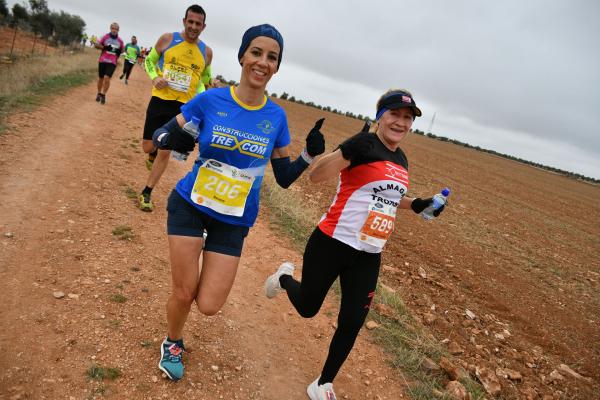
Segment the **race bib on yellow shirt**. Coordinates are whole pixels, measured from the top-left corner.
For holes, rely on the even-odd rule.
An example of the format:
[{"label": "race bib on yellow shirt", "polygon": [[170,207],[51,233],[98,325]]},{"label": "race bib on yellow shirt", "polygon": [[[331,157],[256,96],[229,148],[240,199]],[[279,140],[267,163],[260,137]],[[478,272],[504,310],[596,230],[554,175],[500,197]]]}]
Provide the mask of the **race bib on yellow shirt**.
[{"label": "race bib on yellow shirt", "polygon": [[181,92],[188,92],[189,90],[192,78],[192,72],[188,68],[170,64],[165,67],[163,74],[163,78],[167,82],[169,87],[173,90]]},{"label": "race bib on yellow shirt", "polygon": [[253,184],[255,177],[247,174],[242,170],[224,163],[215,160],[209,159],[199,168],[191,194],[191,198],[194,203],[211,209],[221,214],[236,216],[242,216],[244,212],[246,201]]},{"label": "race bib on yellow shirt", "polygon": [[393,231],[395,222],[396,208],[391,205],[386,205],[378,201],[374,201],[369,204],[368,210],[369,210],[365,223],[358,234],[358,238],[360,241],[382,249]]}]

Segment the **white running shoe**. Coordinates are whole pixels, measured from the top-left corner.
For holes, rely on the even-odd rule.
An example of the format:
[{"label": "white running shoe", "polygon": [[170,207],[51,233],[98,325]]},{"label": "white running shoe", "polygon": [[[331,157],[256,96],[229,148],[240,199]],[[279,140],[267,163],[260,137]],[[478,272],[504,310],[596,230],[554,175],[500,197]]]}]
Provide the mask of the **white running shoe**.
[{"label": "white running shoe", "polygon": [[283,262],[279,267],[276,272],[268,277],[265,283],[265,294],[267,298],[274,298],[277,294],[283,290],[280,284],[279,278],[284,274],[292,276],[295,268],[294,264],[287,262]]},{"label": "white running shoe", "polygon": [[318,385],[318,381],[320,377],[319,377],[307,387],[307,394],[311,400],[338,400],[334,392],[332,383],[326,383],[322,385]]}]

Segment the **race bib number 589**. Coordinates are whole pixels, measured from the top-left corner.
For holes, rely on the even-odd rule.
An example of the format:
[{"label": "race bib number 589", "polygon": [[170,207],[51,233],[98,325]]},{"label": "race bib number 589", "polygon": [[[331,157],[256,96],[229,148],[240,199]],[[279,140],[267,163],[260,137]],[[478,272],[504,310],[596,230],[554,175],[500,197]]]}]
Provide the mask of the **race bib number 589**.
[{"label": "race bib number 589", "polygon": [[393,231],[394,227],[396,208],[390,205],[385,205],[376,201],[370,204],[366,220],[361,230],[358,234],[359,240],[382,249]]}]

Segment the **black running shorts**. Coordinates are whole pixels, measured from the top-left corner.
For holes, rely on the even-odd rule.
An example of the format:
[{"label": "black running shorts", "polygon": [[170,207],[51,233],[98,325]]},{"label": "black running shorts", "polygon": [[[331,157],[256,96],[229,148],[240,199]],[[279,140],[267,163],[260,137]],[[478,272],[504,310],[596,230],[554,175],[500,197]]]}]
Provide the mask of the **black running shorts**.
[{"label": "black running shorts", "polygon": [[102,78],[105,76],[113,77],[112,76],[116,68],[116,64],[102,62],[100,63],[99,64],[99,77]]},{"label": "black running shorts", "polygon": [[152,140],[154,132],[180,113],[180,107],[185,103],[173,100],[164,100],[154,96],[152,96],[148,105],[143,135],[144,140]]},{"label": "black running shorts", "polygon": [[222,222],[204,213],[196,208],[187,201],[174,189],[168,198],[167,209],[168,213],[167,222],[167,231],[168,235],[197,237],[202,237],[206,229],[207,236],[204,245],[204,250],[239,257],[241,256],[244,240],[249,231],[249,227],[234,225]]}]

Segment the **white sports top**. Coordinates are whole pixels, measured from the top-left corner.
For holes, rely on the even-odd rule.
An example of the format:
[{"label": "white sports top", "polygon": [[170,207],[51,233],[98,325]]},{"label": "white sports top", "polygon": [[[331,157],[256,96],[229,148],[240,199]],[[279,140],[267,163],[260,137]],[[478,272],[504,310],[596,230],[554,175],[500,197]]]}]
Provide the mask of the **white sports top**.
[{"label": "white sports top", "polygon": [[341,171],[335,197],[331,206],[321,219],[318,226],[322,232],[358,250],[373,253],[379,253],[394,229],[396,211],[401,199],[407,194],[409,185],[408,172],[408,163],[405,155],[400,148],[394,152],[390,151],[381,141],[377,140],[373,149],[359,160],[354,160],[351,165]]}]

